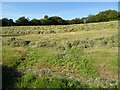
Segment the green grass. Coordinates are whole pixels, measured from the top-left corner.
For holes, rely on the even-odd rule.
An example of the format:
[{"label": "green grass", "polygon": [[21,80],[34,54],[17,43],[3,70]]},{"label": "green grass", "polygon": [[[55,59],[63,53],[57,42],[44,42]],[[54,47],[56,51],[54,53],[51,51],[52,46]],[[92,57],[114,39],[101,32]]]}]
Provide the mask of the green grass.
[{"label": "green grass", "polygon": [[[3,70],[4,68],[3,74],[4,78],[3,87],[6,88],[15,88],[13,87],[22,88],[76,88],[104,88],[102,87],[111,88],[116,88],[118,84],[118,48],[117,43],[118,45],[118,36],[117,23],[118,22],[114,21],[113,22],[109,22],[95,23],[84,25],[85,24],[54,26],[25,26],[3,27],[3,45],[2,54]],[[9,79],[11,83],[6,83]],[[51,33],[51,31],[55,31],[55,33]]]},{"label": "green grass", "polygon": [[16,88],[35,88],[39,87],[44,88],[72,88],[70,89],[75,88],[84,88],[82,87],[86,88],[89,86],[85,85],[84,85],[79,82],[80,81],[74,80],[75,81],[68,79],[70,80],[63,78],[59,78],[55,77],[51,78],[44,77],[43,79],[43,77],[39,78],[41,77],[37,77],[31,73],[27,73],[23,78],[19,80],[20,82],[16,84]]}]

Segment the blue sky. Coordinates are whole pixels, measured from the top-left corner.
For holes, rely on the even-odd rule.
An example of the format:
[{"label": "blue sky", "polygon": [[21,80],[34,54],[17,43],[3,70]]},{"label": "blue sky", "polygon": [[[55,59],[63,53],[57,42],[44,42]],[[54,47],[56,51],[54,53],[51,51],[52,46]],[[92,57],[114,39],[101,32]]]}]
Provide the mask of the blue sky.
[{"label": "blue sky", "polygon": [[91,14],[94,15],[92,14],[97,14],[98,12],[103,11],[110,9],[114,10],[118,10],[118,3],[116,2],[15,2],[17,3],[13,2],[5,2],[3,3],[2,4],[2,17],[4,17],[11,18],[15,20],[19,18],[20,16],[24,16],[29,18],[31,19],[35,18],[40,19],[44,17],[44,15],[53,16],[59,16],[63,18],[64,19],[69,19],[85,17]]}]

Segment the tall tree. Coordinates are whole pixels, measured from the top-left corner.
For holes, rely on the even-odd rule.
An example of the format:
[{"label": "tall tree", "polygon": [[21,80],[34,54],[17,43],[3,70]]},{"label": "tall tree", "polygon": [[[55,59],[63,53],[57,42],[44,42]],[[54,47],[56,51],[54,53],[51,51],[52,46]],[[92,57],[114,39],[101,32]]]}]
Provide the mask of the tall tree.
[{"label": "tall tree", "polygon": [[44,17],[44,20],[48,20],[49,18],[46,14]]},{"label": "tall tree", "polygon": [[2,26],[9,26],[9,22],[8,18],[3,18],[2,21]]},{"label": "tall tree", "polygon": [[31,22],[31,25],[41,25],[41,21],[37,19],[33,19],[29,22]]},{"label": "tall tree", "polygon": [[16,25],[29,25],[29,21],[27,17],[26,19],[23,15],[23,17],[18,18],[18,20],[16,20]]}]

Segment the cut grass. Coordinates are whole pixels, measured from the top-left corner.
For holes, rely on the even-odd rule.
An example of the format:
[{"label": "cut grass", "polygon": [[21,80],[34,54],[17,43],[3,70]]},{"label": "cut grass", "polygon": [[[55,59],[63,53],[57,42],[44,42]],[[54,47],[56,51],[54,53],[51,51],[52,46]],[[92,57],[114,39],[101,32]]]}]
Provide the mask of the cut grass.
[{"label": "cut grass", "polygon": [[[87,87],[92,88],[97,88],[101,87],[101,88],[105,87],[110,88],[116,88],[118,83],[117,81],[118,77],[118,49],[117,45],[118,37],[117,23],[118,22],[114,21],[113,22],[109,22],[95,23],[84,25],[85,24],[77,25],[48,26],[27,26],[3,27],[4,31],[3,30],[3,35],[5,34],[9,36],[3,36],[3,47],[2,52],[3,56],[3,64],[5,67],[3,72],[8,81],[10,77],[12,77],[12,82],[11,86],[5,79],[4,86],[22,88],[75,88],[73,87],[83,88]],[[30,41],[30,45],[25,46],[21,44],[16,46],[16,41],[19,44],[19,40],[24,41]],[[15,40],[15,46],[13,43],[13,46],[9,45],[10,44],[14,42],[7,42],[12,38],[16,39]],[[23,76],[13,78],[16,74],[14,71],[21,74]],[[43,34],[38,34],[38,30],[46,32]],[[54,31],[57,33],[50,33],[50,31]],[[15,34],[19,35],[20,36],[15,36]],[[15,75],[11,76],[12,75],[13,74],[12,73]],[[10,76],[8,74],[9,72]]]},{"label": "cut grass", "polygon": [[64,40],[72,40],[76,39],[91,38],[91,39],[94,38],[105,37],[109,37],[113,35],[117,34],[118,30],[117,29],[115,30],[111,30],[107,29],[109,30],[105,30],[101,31],[103,30],[99,30],[93,31],[95,30],[90,31],[86,31],[74,32],[60,33],[54,34],[40,35],[37,34],[25,35],[17,37],[18,38],[19,38],[32,41],[41,40],[57,40],[55,41]]}]

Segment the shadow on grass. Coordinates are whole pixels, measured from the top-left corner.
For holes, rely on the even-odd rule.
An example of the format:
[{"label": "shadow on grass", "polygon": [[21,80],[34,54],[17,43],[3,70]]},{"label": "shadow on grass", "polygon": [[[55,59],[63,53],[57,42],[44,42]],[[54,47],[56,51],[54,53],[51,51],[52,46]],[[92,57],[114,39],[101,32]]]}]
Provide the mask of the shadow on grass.
[{"label": "shadow on grass", "polygon": [[21,73],[16,70],[15,68],[6,66],[7,65],[2,65],[2,88],[5,89],[14,88],[14,82],[15,82],[17,78],[21,76]]}]

